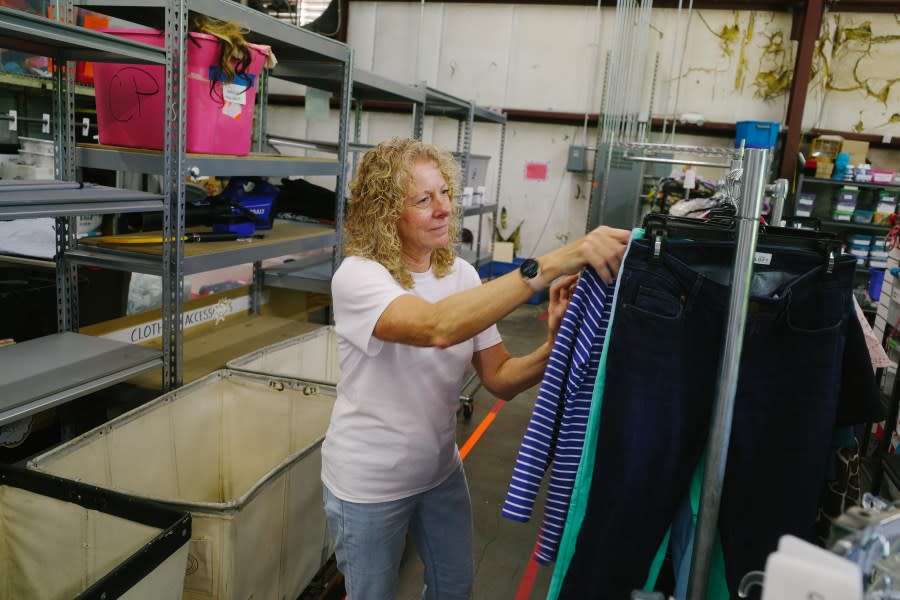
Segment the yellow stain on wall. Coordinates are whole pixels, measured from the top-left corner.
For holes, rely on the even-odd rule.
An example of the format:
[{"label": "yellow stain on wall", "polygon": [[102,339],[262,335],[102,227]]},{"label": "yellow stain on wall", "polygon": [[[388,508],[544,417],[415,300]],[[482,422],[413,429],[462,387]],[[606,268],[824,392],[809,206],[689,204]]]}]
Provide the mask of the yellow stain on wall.
[{"label": "yellow stain on wall", "polygon": [[[785,32],[780,29],[765,31],[774,23],[771,13],[767,22],[759,22],[759,16],[768,14],[750,10],[746,16],[746,25],[741,25],[744,11],[733,11],[732,22],[714,27],[701,11],[696,14],[707,31],[718,39],[720,52],[719,58],[725,59],[726,66],[711,67],[696,65],[692,66],[681,76],[685,78],[696,72],[715,73],[722,73],[734,68],[733,90],[743,95],[748,79],[752,80],[755,90],[754,97],[770,100],[788,93],[793,70],[792,58],[789,44],[785,44]],[[753,41],[758,38],[760,28],[766,40],[765,44],[759,48],[759,55]]]},{"label": "yellow stain on wall", "polygon": [[893,125],[900,124],[900,113],[893,113],[886,122],[879,125],[876,127],[884,127],[888,125]]},{"label": "yellow stain on wall", "polygon": [[[900,81],[900,77],[891,78],[877,77],[865,77],[861,72],[864,61],[875,61],[881,64],[891,64],[895,62],[897,52],[900,48],[900,34],[883,35],[873,36],[871,21],[864,21],[853,26],[843,26],[841,14],[835,14],[830,23],[826,23],[817,45],[814,61],[813,78],[819,77],[826,92],[863,92],[866,97],[886,106],[893,86]],[[826,49],[830,44],[830,52]]]},{"label": "yellow stain on wall", "polygon": [[737,70],[736,68],[734,89],[738,91],[743,91],[744,87],[745,71],[747,67],[746,50],[753,37],[756,13],[751,11],[749,18],[749,23],[741,39]]},{"label": "yellow stain on wall", "polygon": [[723,25],[717,33],[706,20],[701,13],[697,12],[698,16],[708,30],[716,37],[720,40],[720,47],[724,56],[732,57],[734,53],[733,47],[740,37],[740,27],[738,23],[738,15],[735,11],[734,18],[734,23],[731,25]]},{"label": "yellow stain on wall", "polygon": [[788,93],[790,88],[793,74],[793,67],[790,54],[785,47],[783,31],[776,31],[769,34],[764,34],[767,39],[760,62],[760,69],[757,74],[754,83],[756,90],[755,96],[766,100],[770,100]]}]

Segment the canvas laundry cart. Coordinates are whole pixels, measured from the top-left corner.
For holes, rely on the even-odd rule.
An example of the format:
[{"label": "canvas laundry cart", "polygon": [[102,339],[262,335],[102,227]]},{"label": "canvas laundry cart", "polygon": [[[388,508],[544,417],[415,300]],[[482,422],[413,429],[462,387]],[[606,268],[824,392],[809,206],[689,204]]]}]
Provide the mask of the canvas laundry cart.
[{"label": "canvas laundry cart", "polygon": [[162,502],[191,512],[193,527],[184,586],[184,599],[242,600],[298,597],[330,554],[322,496],[320,449],[334,402],[333,390],[285,379],[221,370],[154,400],[27,462],[29,468]]},{"label": "canvas laundry cart", "polygon": [[[237,371],[273,375],[332,386],[336,386],[340,378],[340,372],[337,336],[332,326],[326,326],[313,331],[260,349],[229,361],[226,366]],[[467,420],[472,416],[474,409],[474,395],[481,385],[474,371],[468,374],[463,384],[460,399],[462,413]]]},{"label": "canvas laundry cart", "polygon": [[326,326],[296,337],[260,349],[229,361],[226,367],[238,371],[273,375],[332,386],[336,386],[340,376],[337,336],[332,326]]},{"label": "canvas laundry cart", "polygon": [[45,600],[76,600],[122,598],[132,600],[175,600],[181,598],[191,529],[190,514],[91,486],[23,469],[0,465],[0,600],[40,599]]}]

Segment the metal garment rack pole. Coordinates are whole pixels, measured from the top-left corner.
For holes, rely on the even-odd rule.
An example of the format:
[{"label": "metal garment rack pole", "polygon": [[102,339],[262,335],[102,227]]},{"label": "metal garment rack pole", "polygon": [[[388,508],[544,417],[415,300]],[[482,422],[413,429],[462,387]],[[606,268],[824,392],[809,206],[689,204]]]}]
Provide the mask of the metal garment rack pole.
[{"label": "metal garment rack pole", "polygon": [[728,452],[749,298],[749,294],[759,227],[759,218],[765,186],[768,149],[746,149],[744,155],[741,199],[737,219],[737,237],[724,341],[719,366],[717,392],[713,412],[705,462],[700,506],[688,587],[688,600],[706,600],[709,575],[721,501],[721,495]]}]

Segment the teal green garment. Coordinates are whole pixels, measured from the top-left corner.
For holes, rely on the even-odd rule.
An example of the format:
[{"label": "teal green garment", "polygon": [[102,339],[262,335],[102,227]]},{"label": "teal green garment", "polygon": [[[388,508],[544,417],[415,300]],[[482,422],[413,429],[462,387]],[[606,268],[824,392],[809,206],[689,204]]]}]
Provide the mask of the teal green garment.
[{"label": "teal green garment", "polygon": [[[609,324],[600,359],[597,377],[593,392],[583,452],[577,471],[564,530],[546,600],[557,600],[574,552],[578,534],[584,519],[594,469],[597,438],[599,429],[609,343],[615,323],[618,288],[616,284]],[[727,600],[729,595],[725,578],[724,560],[720,541],[717,535],[711,569],[707,597],[711,600]],[[654,588],[668,548],[670,535],[667,530],[650,568],[644,589],[650,592]],[[702,462],[694,472],[690,492],[692,519],[695,526],[698,512],[703,469]],[[632,240],[644,239],[644,230],[636,227],[632,232]]]},{"label": "teal green garment", "polygon": [[[593,391],[588,423],[582,452],[570,500],[569,509],[548,593],[547,600],[557,600],[564,579],[572,559],[578,534],[584,519],[594,467],[597,439],[599,427],[609,343],[615,323],[616,306],[619,287],[617,283],[612,300],[612,309],[598,367],[597,377]],[[632,239],[642,239],[644,235],[643,229],[633,229]],[[627,248],[625,257],[627,261]]]}]

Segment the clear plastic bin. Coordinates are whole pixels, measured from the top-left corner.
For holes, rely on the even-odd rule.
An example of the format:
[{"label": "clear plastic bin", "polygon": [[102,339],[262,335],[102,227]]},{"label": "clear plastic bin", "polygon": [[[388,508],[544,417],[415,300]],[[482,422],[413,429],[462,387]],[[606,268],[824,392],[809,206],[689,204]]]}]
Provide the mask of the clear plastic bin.
[{"label": "clear plastic bin", "polygon": [[79,480],[190,511],[194,522],[184,586],[184,599],[296,599],[330,555],[322,496],[320,449],[335,400],[332,389],[284,379],[221,370],[156,399],[27,462],[29,468]]},{"label": "clear plastic bin", "polygon": [[43,600],[125,598],[132,600],[174,600],[182,596],[192,519],[189,514],[98,488],[43,474],[0,465],[0,600],[39,599]]}]

